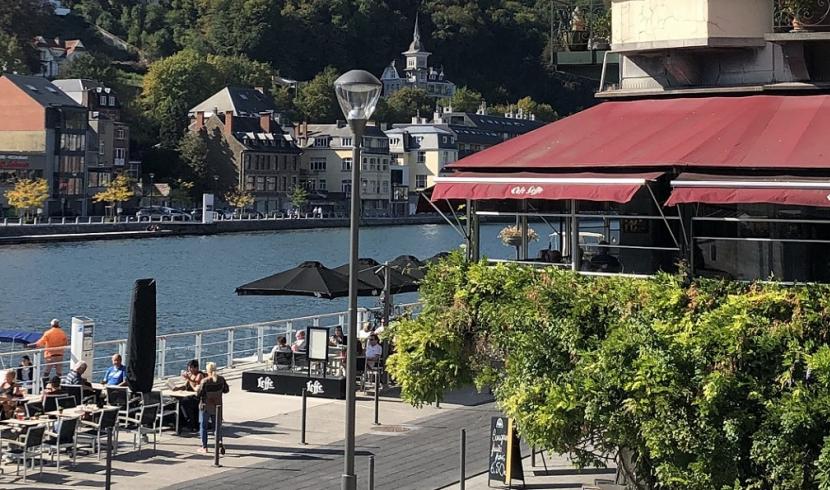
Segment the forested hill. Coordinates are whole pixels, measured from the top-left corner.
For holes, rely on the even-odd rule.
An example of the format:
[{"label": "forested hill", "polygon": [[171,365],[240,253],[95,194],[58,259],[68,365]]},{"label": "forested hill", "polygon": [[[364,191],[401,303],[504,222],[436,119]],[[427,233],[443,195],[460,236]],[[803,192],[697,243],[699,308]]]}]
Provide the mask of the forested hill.
[{"label": "forested hill", "polygon": [[[343,70],[359,67],[379,74],[391,60],[398,59],[411,40],[416,11],[420,13],[421,34],[427,49],[433,53],[431,64],[437,67],[443,66],[447,77],[459,86],[467,86],[481,92],[489,103],[506,103],[527,96],[552,104],[560,114],[567,114],[590,103],[590,90],[584,90],[579,81],[564,75],[549,73],[546,63],[549,0],[145,0],[63,0],[64,4],[90,22],[120,36],[143,51],[150,60],[166,57],[186,48],[218,55],[245,55],[251,59],[269,63],[284,77],[307,81],[328,66]],[[35,3],[30,0],[1,0],[0,11],[15,4]]]}]

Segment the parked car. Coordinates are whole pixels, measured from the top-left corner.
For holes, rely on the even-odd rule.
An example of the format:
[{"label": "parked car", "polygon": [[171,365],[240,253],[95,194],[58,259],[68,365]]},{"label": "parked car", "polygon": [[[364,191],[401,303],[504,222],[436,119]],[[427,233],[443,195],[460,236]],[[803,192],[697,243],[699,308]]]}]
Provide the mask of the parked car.
[{"label": "parked car", "polygon": [[149,207],[141,208],[136,213],[136,218],[140,221],[169,221],[191,221],[192,219],[190,215],[179,209],[162,206],[151,206]]}]

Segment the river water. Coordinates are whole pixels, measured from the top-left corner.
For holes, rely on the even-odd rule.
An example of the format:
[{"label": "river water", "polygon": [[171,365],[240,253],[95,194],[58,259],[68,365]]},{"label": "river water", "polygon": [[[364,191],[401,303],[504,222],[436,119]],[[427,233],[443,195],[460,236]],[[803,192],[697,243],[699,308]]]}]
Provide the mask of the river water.
[{"label": "river water", "polygon": [[[151,277],[157,280],[158,333],[182,332],[346,310],[346,298],[334,300],[284,296],[236,296],[233,291],[237,286],[295,266],[305,260],[317,260],[329,267],[339,266],[348,260],[348,228],[146,239],[9,246],[0,248],[0,330],[42,331],[53,317],[68,325],[72,316],[87,316],[96,321],[96,340],[126,338],[132,287],[135,279]],[[360,257],[370,257],[382,262],[403,254],[426,258],[440,252],[457,248],[464,240],[448,225],[421,225],[365,228],[361,230]],[[494,258],[511,258],[515,252],[498,241],[497,234],[504,225],[482,225],[482,254]],[[531,244],[531,257],[548,244],[546,239]],[[396,302],[417,301],[417,292],[395,297]],[[361,298],[361,306],[376,306],[376,298]]]}]

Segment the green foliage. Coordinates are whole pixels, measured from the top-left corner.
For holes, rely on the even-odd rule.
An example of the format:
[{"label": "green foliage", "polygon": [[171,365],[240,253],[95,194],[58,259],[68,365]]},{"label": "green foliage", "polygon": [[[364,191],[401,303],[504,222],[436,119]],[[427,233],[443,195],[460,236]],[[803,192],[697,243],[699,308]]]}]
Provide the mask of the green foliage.
[{"label": "green foliage", "polygon": [[309,195],[306,189],[301,186],[297,186],[293,188],[289,197],[291,203],[293,207],[297,209],[301,209],[308,203],[308,199]]},{"label": "green foliage", "polygon": [[463,86],[464,87],[458,87],[453,95],[449,100],[449,104],[454,111],[469,112],[476,112],[479,108],[483,100],[482,95],[478,92],[467,87]]},{"label": "green foliage", "polygon": [[339,76],[337,69],[332,66],[328,66],[311,80],[300,88],[295,101],[296,108],[304,120],[312,122],[331,122],[343,116],[334,93],[334,82]]},{"label": "green foliage", "polygon": [[116,71],[112,65],[112,60],[103,55],[96,55],[88,53],[81,53],[76,56],[71,61],[61,68],[60,77],[68,79],[79,78],[95,80],[111,87],[119,80]]},{"label": "green foliage", "polygon": [[425,90],[412,87],[405,87],[384,98],[382,104],[379,103],[373,119],[383,122],[396,123],[407,123],[411,121],[412,117],[418,115],[428,118],[432,115],[435,109],[435,99],[431,98]]},{"label": "green foliage", "polygon": [[830,488],[830,346],[830,286],[815,285],[787,287],[770,284],[744,284],[706,280],[689,283],[668,274],[652,279],[588,277],[552,268],[540,270],[514,265],[463,264],[457,255],[430,268],[421,292],[425,305],[420,317],[400,322],[392,328],[401,347],[389,362],[391,372],[402,384],[404,399],[416,404],[438,401],[444,389],[472,380],[493,387],[502,410],[516,420],[524,439],[538,447],[571,454],[580,465],[602,464],[619,451],[630,454],[639,488],[706,489],[736,488],[763,489]]},{"label": "green foliage", "polygon": [[212,178],[212,174],[209,170],[208,165],[208,150],[207,135],[204,130],[201,131],[188,131],[180,140],[178,146],[179,155],[181,160],[190,170],[195,179],[202,182],[203,184]]},{"label": "green foliage", "polygon": [[0,6],[0,70],[39,73],[40,66],[38,54],[31,41],[37,36],[44,35],[51,11],[50,3],[37,0],[3,0]]}]

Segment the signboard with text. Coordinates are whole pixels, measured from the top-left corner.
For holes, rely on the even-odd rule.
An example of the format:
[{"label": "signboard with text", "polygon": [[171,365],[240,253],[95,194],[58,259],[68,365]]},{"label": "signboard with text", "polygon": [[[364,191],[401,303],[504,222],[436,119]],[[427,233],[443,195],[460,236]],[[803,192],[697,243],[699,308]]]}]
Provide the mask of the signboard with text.
[{"label": "signboard with text", "polygon": [[511,487],[513,479],[524,481],[519,439],[514,429],[512,419],[505,417],[492,417],[490,433],[488,471],[488,487],[491,481],[498,481]]}]

